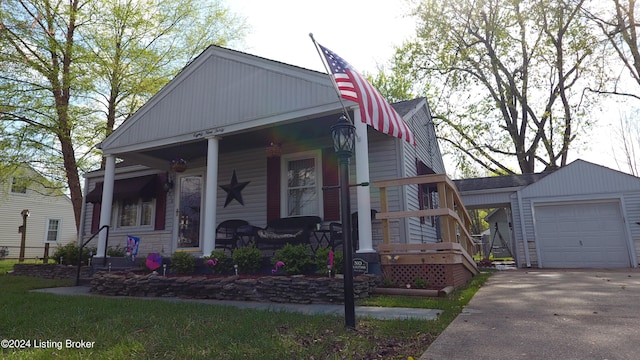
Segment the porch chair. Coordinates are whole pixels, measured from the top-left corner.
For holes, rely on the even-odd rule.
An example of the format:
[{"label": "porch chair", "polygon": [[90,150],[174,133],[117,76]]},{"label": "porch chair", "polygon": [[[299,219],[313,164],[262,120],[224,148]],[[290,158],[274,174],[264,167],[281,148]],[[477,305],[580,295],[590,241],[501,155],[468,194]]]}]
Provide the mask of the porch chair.
[{"label": "porch chair", "polygon": [[[337,222],[331,222],[330,225],[330,246],[334,251],[337,249],[341,249],[343,243],[342,228],[342,224]],[[358,217],[358,213],[357,211],[351,214],[351,230],[353,250],[354,252],[358,250],[359,246],[359,240]],[[374,209],[371,209],[371,221],[375,220],[375,216],[378,211]]]},{"label": "porch chair", "polygon": [[226,220],[220,223],[216,229],[216,233],[215,244],[216,249],[220,248],[224,250],[228,250],[231,252],[237,248],[238,238],[237,234],[237,230],[239,227],[249,225],[248,221],[236,219]]}]

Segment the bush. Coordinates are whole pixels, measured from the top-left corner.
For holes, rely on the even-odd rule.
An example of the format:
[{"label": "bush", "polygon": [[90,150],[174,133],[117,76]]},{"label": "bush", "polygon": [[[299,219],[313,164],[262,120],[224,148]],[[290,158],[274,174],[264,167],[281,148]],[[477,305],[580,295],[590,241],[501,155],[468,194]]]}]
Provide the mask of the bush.
[{"label": "bush", "polygon": [[195,270],[195,257],[189,253],[185,252],[176,252],[171,256],[170,268],[173,273],[180,274],[192,274]]},{"label": "bush", "polygon": [[255,273],[261,268],[263,256],[260,250],[256,248],[254,244],[238,248],[233,251],[233,263],[238,266],[238,272],[245,274]]},{"label": "bush", "polygon": [[[316,258],[317,274],[328,275],[329,254],[330,250],[329,248],[319,248],[316,253]],[[343,265],[344,261],[343,252],[339,251],[334,253],[334,259],[332,271],[332,275],[337,274],[342,274],[344,270]]]},{"label": "bush", "polygon": [[[215,250],[211,252],[210,256],[205,256],[203,259],[205,264],[211,269],[213,274],[227,274],[232,273],[233,269],[233,260],[227,255],[226,255],[224,251]],[[217,259],[215,266],[211,266],[207,264],[207,261],[210,260]]]},{"label": "bush", "polygon": [[[125,257],[126,255],[126,248],[119,246],[121,245],[117,245],[114,247],[108,247],[107,251],[107,255],[113,257]],[[94,248],[93,254],[96,255],[96,252]]]},{"label": "bush", "polygon": [[316,264],[313,260],[309,246],[305,244],[293,245],[286,243],[284,247],[276,251],[272,260],[272,264],[275,265],[278,261],[282,261],[284,264],[284,270],[288,275],[307,274],[312,272]]},{"label": "bush", "polygon": [[[77,244],[75,242],[71,242],[63,246],[58,246],[51,259],[58,263],[66,265],[77,265],[78,261],[78,253],[79,249]],[[84,265],[88,264],[89,254],[91,250],[93,255],[97,252],[95,247],[84,247],[82,253],[82,264]]]},{"label": "bush", "polygon": [[414,280],[414,286],[418,289],[424,289],[428,288],[429,284],[429,280],[421,277],[416,277]]}]

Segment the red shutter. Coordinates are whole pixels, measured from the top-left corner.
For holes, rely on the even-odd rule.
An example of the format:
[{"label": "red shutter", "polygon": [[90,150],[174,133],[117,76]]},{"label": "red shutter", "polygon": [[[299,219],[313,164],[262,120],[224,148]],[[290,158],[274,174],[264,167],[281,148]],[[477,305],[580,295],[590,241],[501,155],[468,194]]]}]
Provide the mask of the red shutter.
[{"label": "red shutter", "polygon": [[[335,186],[339,185],[339,171],[337,157],[333,148],[326,148],[322,150],[322,174],[323,186]],[[323,191],[324,221],[340,221],[340,205],[339,188],[329,189]]]},{"label": "red shutter", "polygon": [[100,225],[100,221],[101,203],[93,203],[93,209],[91,227],[91,234],[92,234],[96,233],[99,229]]},{"label": "red shutter", "polygon": [[267,221],[275,220],[280,218],[281,210],[280,205],[281,197],[280,184],[281,164],[280,157],[267,157],[267,192],[266,196],[267,206]]},{"label": "red shutter", "polygon": [[166,214],[166,204],[167,194],[164,189],[164,185],[167,180],[167,174],[158,174],[156,181],[156,197],[155,195],[156,200],[155,219],[154,230],[165,230]]}]

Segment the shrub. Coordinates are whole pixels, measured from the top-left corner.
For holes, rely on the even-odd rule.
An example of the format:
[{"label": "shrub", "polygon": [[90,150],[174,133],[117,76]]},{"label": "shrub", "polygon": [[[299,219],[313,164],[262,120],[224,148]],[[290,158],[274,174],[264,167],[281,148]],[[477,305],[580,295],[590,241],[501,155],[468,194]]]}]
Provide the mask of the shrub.
[{"label": "shrub", "polygon": [[[61,264],[68,265],[77,265],[78,259],[78,253],[79,249],[77,244],[75,242],[71,242],[63,246],[58,246],[51,259]],[[96,247],[84,247],[82,253],[82,264],[88,264],[89,254],[91,250],[94,255],[96,252]]]},{"label": "shrub", "polygon": [[195,268],[195,257],[189,253],[185,252],[175,252],[171,258],[170,268],[173,273],[180,274],[190,274],[194,272]]},{"label": "shrub", "polygon": [[[327,266],[329,263],[329,256],[330,248],[319,248],[316,253],[316,259],[317,273],[319,274],[328,275],[328,270]],[[334,259],[332,271],[332,274],[341,274],[345,271],[343,267],[344,261],[343,254],[340,250],[334,253]]]},{"label": "shrub", "polygon": [[[205,256],[203,259],[205,263],[211,269],[213,274],[228,274],[232,272],[233,268],[233,260],[223,251],[215,250],[211,252],[210,256]],[[217,259],[215,266],[209,266],[207,263],[208,260],[212,260]]]},{"label": "shrub", "polygon": [[255,273],[261,268],[263,256],[260,250],[256,248],[254,244],[250,244],[252,245],[242,247],[235,249],[232,256],[234,264],[238,266],[239,273],[247,274],[251,273]]},{"label": "shrub", "polygon": [[[107,251],[107,255],[113,257],[122,257],[126,256],[126,248],[119,246],[121,245],[117,245],[114,247],[108,247]],[[95,248],[93,254],[95,255]]]},{"label": "shrub", "polygon": [[429,280],[421,277],[416,277],[414,280],[414,286],[418,289],[426,289],[429,285]]},{"label": "shrub", "polygon": [[272,259],[272,264],[275,265],[278,261],[282,261],[284,264],[284,270],[288,275],[305,274],[311,273],[316,265],[312,258],[309,246],[305,244],[294,245],[290,244],[285,244],[285,246],[275,252],[274,256]]}]

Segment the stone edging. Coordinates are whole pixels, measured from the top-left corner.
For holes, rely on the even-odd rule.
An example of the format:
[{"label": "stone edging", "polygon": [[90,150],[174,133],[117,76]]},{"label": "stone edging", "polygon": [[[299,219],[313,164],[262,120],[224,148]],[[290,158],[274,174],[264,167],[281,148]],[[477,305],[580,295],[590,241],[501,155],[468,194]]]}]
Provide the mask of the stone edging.
[{"label": "stone edging", "polygon": [[[174,277],[165,277],[155,274],[140,275],[132,273],[104,272],[94,274],[91,283],[91,292],[96,294],[114,296],[180,297],[184,298],[230,300],[305,304],[316,303],[340,303],[344,302],[343,289],[343,278],[293,276],[266,276],[254,278],[245,278],[234,276],[215,278],[210,278],[194,276]],[[354,295],[356,299],[366,298],[380,281],[380,277],[373,275],[362,275],[354,278]]]},{"label": "stone edging", "polygon": [[[19,276],[24,276],[45,278],[52,279],[75,279],[77,276],[77,266],[52,264],[22,264],[18,263],[13,266],[13,271],[8,274]],[[88,266],[81,266],[81,277],[86,278],[90,276],[91,270]]]}]

